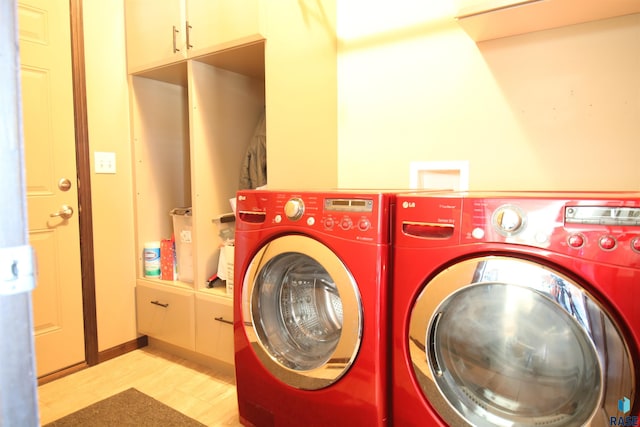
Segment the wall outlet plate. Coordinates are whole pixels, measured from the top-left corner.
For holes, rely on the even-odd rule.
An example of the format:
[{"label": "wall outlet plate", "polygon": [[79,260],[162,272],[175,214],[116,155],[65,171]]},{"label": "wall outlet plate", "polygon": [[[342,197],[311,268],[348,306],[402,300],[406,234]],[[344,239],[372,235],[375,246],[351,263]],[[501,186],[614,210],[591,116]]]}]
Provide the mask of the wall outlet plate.
[{"label": "wall outlet plate", "polygon": [[431,161],[427,162],[410,162],[410,188],[415,189],[468,191],[469,187],[469,161]]}]

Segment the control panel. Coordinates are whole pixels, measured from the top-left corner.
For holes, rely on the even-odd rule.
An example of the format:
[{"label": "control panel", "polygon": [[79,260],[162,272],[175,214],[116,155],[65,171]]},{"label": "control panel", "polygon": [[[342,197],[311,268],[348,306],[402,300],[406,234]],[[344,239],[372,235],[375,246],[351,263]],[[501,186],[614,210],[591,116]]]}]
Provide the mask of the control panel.
[{"label": "control panel", "polygon": [[[640,268],[640,198],[606,198],[595,200],[570,199],[558,197],[541,198],[515,197],[405,197],[399,196],[397,220],[402,228],[397,231],[396,239],[399,244],[420,247],[441,247],[459,244],[490,243],[502,243],[531,246],[584,259],[617,265]],[[412,241],[404,236],[417,238]]]},{"label": "control panel", "polygon": [[632,202],[619,200],[599,200],[593,201],[553,199],[470,199],[464,199],[463,218],[461,225],[461,242],[502,242],[539,247],[589,260],[628,266],[640,266],[640,200],[636,201],[638,207],[621,206]]},{"label": "control panel", "polygon": [[250,228],[289,227],[295,231],[319,231],[347,239],[376,242],[389,242],[388,210],[389,203],[387,198],[391,196],[380,193],[322,192],[285,192],[267,191],[253,192],[238,192],[237,203],[237,215],[239,220],[236,225],[236,230],[242,230],[243,225]]}]

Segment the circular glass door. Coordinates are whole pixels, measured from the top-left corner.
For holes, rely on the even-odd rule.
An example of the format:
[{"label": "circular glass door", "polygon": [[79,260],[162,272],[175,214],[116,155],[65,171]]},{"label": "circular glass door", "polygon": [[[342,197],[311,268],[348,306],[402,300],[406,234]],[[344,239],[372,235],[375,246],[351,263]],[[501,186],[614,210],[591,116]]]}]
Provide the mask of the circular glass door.
[{"label": "circular glass door", "polygon": [[410,319],[409,342],[413,369],[426,399],[450,425],[499,426],[552,426],[601,425],[617,414],[617,400],[625,396],[634,396],[632,359],[618,327],[600,305],[582,288],[560,273],[536,263],[512,257],[488,256],[463,261],[444,270],[427,283],[415,303]]},{"label": "circular glass door", "polygon": [[328,247],[306,236],[290,235],[278,238],[264,245],[252,259],[244,279],[242,294],[243,315],[247,336],[258,357],[266,368],[280,380],[296,388],[313,390],[325,387],[338,380],[349,369],[358,351],[362,333],[362,309],[357,285],[345,265]]}]

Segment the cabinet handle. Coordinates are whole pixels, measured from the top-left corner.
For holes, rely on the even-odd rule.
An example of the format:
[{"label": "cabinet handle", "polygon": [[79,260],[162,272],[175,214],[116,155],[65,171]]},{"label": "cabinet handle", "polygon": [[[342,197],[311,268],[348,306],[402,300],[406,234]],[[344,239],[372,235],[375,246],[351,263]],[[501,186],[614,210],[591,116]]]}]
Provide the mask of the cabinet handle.
[{"label": "cabinet handle", "polygon": [[193,46],[190,42],[190,31],[192,28],[192,27],[187,20],[186,23],[186,41],[187,49],[189,49],[193,48]]},{"label": "cabinet handle", "polygon": [[158,301],[152,301],[149,303],[156,305],[166,308],[168,308],[169,304],[167,303],[161,303]]},{"label": "cabinet handle", "polygon": [[179,33],[179,31],[174,24],[173,29],[173,52],[175,53],[180,51],[180,50],[177,46],[177,33]]},{"label": "cabinet handle", "polygon": [[222,317],[215,317],[215,320],[226,324],[233,325],[233,322],[225,319]]}]

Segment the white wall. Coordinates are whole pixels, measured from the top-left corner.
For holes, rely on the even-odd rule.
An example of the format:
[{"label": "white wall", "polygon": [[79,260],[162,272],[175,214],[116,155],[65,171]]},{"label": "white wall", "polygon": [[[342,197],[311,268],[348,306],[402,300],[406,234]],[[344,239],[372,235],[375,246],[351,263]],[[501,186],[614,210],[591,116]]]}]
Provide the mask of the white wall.
[{"label": "white wall", "polygon": [[[133,191],[129,121],[129,102],[125,50],[123,1],[83,1],[83,9],[89,142],[92,166],[91,183],[94,241],[98,339],[99,350],[103,351],[137,338],[134,295],[136,258],[134,246]],[[116,152],[116,174],[95,174],[92,153],[96,152]]]},{"label": "white wall", "polygon": [[340,187],[373,188],[400,188],[409,185],[409,166],[412,161],[470,160],[470,189],[640,190],[640,15],[633,15],[479,43],[473,42],[453,18],[455,12],[450,1],[431,2],[404,0],[393,2],[355,0],[338,4],[338,35],[339,39],[338,80],[339,124],[338,182]]}]

